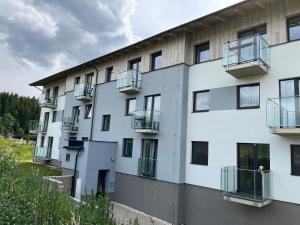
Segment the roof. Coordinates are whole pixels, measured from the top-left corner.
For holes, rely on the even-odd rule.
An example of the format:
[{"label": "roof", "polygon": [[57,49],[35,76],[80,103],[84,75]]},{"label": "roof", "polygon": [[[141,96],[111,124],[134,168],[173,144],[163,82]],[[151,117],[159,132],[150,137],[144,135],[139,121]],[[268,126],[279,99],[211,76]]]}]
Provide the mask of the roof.
[{"label": "roof", "polygon": [[65,78],[69,74],[74,72],[94,65],[114,56],[127,52],[131,49],[135,49],[139,46],[143,45],[152,41],[156,41],[161,39],[165,37],[169,37],[174,33],[182,31],[189,32],[192,30],[197,29],[206,28],[213,24],[217,22],[225,22],[229,18],[233,16],[242,15],[246,15],[244,11],[250,7],[250,11],[255,5],[261,8],[265,7],[262,1],[266,2],[272,0],[246,0],[214,12],[210,14],[204,16],[183,24],[167,30],[145,39],[125,47],[101,56],[78,65],[74,67],[70,68],[29,84],[31,86],[42,86],[50,83],[59,79]]}]

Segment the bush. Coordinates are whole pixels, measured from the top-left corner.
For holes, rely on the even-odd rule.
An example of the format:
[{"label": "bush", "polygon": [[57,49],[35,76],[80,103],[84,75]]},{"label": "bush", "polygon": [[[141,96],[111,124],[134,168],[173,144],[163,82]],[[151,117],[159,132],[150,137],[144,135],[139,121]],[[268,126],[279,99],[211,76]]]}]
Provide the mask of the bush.
[{"label": "bush", "polygon": [[[117,225],[116,221],[113,216],[112,205],[106,197],[97,198],[93,196],[89,198],[83,203],[76,203],[65,193],[59,190],[58,188],[41,177],[38,172],[21,176],[20,167],[10,152],[0,148],[0,220],[0,225],[67,225]],[[134,225],[138,225],[138,221],[135,221]]]}]

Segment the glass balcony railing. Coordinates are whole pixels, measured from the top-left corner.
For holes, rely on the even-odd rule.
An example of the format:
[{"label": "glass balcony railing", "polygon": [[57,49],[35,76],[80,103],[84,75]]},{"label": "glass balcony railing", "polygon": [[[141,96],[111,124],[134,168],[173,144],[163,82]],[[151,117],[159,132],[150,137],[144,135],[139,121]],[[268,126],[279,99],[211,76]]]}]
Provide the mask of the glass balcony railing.
[{"label": "glass balcony railing", "polygon": [[298,96],[290,96],[292,97],[271,98],[267,100],[267,126],[270,128],[300,128],[300,97]]},{"label": "glass balcony railing", "polygon": [[81,100],[91,100],[93,96],[94,89],[92,84],[90,83],[79,83],[81,84],[76,84],[74,90],[74,95],[76,99]]},{"label": "glass balcony railing", "polygon": [[[253,202],[254,207],[257,204],[261,203],[260,207],[264,205],[269,204],[272,198],[271,191],[271,171],[257,170],[251,170],[236,168],[238,167],[226,167],[222,168],[221,173],[221,190],[225,196],[237,199],[241,199],[247,201]],[[241,203],[245,203],[243,200]]]},{"label": "glass balcony railing", "polygon": [[134,128],[136,132],[155,133],[158,133],[160,125],[160,111],[146,110],[144,111],[137,111],[132,114],[132,124],[133,130]]},{"label": "glass balcony railing", "polygon": [[62,131],[64,132],[73,133],[77,133],[78,131],[78,123],[73,120],[75,119],[71,118],[64,118],[62,122]]},{"label": "glass balcony railing", "polygon": [[135,70],[131,70],[127,71],[119,73],[117,80],[117,89],[122,92],[133,92],[133,91],[137,92],[140,90],[141,86],[141,74],[139,71]]},{"label": "glass balcony railing", "polygon": [[[242,73],[248,73],[256,75],[255,73],[258,73],[262,71],[257,68],[253,68],[252,70],[249,70],[250,66],[255,62],[257,62],[265,68],[263,69],[268,69],[270,66],[269,46],[266,40],[262,36],[258,34],[259,35],[250,36],[226,43],[224,46],[223,66],[228,70],[235,69],[235,66],[242,65],[246,65],[244,64],[250,63],[249,67],[244,68],[237,72]],[[237,74],[231,74],[234,75],[239,75]]]},{"label": "glass balcony railing", "polygon": [[156,176],[156,159],[146,158],[139,158],[138,163],[138,175],[141,176],[149,178],[155,178]]},{"label": "glass balcony railing", "polygon": [[49,97],[50,96],[45,96],[45,94],[41,94],[43,95],[40,95],[39,99],[38,99],[40,107],[54,108],[57,107],[57,98],[59,97],[55,96]]},{"label": "glass balcony railing", "polygon": [[30,120],[29,123],[29,133],[33,134],[37,134],[39,131],[39,120]]},{"label": "glass balcony railing", "polygon": [[37,147],[35,153],[35,157],[41,159],[51,159],[51,149],[47,147]]},{"label": "glass balcony railing", "polygon": [[39,127],[38,132],[41,133],[47,133],[48,127],[48,122],[41,122],[41,124],[39,124]]}]

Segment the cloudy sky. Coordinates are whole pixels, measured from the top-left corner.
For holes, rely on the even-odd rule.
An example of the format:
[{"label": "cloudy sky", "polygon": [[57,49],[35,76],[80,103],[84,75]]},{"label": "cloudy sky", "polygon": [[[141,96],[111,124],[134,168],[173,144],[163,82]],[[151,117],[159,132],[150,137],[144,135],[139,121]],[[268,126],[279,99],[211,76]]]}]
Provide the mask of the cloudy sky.
[{"label": "cloudy sky", "polygon": [[31,96],[40,94],[35,88],[29,87],[28,83],[81,63],[160,32],[240,1],[239,0],[140,0],[21,0],[0,0],[0,91],[15,92],[22,95]]}]

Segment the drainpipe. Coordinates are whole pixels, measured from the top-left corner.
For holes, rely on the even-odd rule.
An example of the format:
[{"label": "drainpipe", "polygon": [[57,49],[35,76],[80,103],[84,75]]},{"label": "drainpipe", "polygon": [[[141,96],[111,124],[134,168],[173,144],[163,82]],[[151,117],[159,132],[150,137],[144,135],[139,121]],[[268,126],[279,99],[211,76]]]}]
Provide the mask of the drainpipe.
[{"label": "drainpipe", "polygon": [[94,88],[94,95],[92,109],[91,127],[89,141],[92,141],[93,137],[93,128],[94,116],[95,108],[96,98],[97,94],[96,96],[97,91],[96,93],[97,88],[96,87],[98,83],[98,77],[99,71],[95,65],[96,64],[91,63],[93,64],[91,64],[92,66],[96,71],[96,82]]},{"label": "drainpipe", "polygon": [[75,163],[73,175],[72,179],[71,194],[72,197],[75,197],[75,193],[76,187],[75,189],[76,185],[76,175],[77,167],[78,157],[81,150],[82,149],[78,150],[77,151],[75,159]]}]

